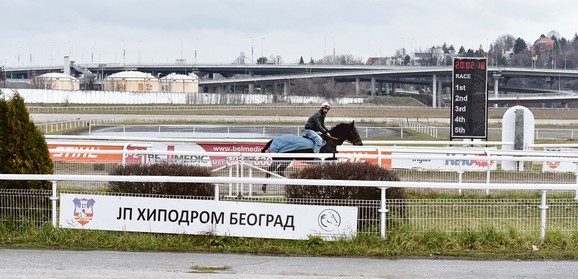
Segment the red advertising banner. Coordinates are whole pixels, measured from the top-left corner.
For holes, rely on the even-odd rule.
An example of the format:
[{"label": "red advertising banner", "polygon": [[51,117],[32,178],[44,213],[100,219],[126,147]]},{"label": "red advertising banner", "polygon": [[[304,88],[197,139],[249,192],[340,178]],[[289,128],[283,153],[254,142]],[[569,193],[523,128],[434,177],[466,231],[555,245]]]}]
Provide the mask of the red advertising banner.
[{"label": "red advertising banner", "polygon": [[48,149],[56,149],[57,151],[53,153],[50,153],[50,156],[53,161],[76,162],[94,163],[101,162],[113,162],[122,163],[122,154],[100,154],[80,153],[76,153],[72,151],[108,150],[122,150],[124,146],[110,146],[88,145],[77,145],[55,144],[48,144]]}]

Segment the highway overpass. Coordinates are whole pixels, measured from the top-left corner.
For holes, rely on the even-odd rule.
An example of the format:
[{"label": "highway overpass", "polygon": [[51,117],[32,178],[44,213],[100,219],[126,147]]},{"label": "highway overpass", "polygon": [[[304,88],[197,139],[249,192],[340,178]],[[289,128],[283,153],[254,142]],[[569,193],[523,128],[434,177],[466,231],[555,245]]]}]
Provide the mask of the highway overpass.
[{"label": "highway overpass", "polygon": [[[5,68],[7,78],[11,81],[20,80],[26,80],[32,76],[50,72],[69,72],[77,77],[87,72],[97,75],[97,80],[119,71],[134,70],[151,73],[155,76],[162,76],[172,73],[194,73],[200,77],[200,92],[215,93],[240,93],[244,92],[252,93],[256,92],[255,88],[261,88],[262,93],[266,87],[272,92],[280,94],[291,94],[291,83],[300,79],[331,79],[338,83],[355,83],[357,95],[379,95],[384,88],[389,89],[393,92],[397,85],[404,84],[420,85],[432,88],[433,106],[439,106],[443,101],[439,92],[450,92],[452,66],[421,67],[405,66],[356,65],[276,64],[223,64],[197,65],[181,63],[131,64],[75,64],[71,60],[69,68],[59,66],[47,66],[12,68]],[[578,70],[488,67],[488,88],[491,102],[500,103],[530,99],[537,101],[554,100],[563,102],[576,100],[572,93],[556,89],[556,83],[564,79],[578,79]],[[544,80],[545,88],[513,89],[507,87],[507,82],[513,78],[535,78]],[[529,96],[518,97],[512,94],[502,94],[515,92],[538,93],[547,95],[533,97]],[[368,93],[363,88],[370,88]]]}]

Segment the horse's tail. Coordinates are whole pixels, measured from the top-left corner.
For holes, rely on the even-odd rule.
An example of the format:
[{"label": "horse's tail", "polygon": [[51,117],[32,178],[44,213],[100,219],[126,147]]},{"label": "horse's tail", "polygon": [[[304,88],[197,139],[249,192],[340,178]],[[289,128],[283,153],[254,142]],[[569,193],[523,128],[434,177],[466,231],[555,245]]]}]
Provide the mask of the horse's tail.
[{"label": "horse's tail", "polygon": [[269,148],[273,141],[274,140],[270,140],[261,150],[262,153],[266,152]]}]

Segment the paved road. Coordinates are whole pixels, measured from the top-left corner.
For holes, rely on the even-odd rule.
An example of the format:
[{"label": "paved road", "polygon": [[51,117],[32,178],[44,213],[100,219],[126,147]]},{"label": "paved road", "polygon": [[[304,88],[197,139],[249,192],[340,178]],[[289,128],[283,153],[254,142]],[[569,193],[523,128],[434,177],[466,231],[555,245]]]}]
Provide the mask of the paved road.
[{"label": "paved road", "polygon": [[[102,251],[27,250],[0,249],[0,278],[120,278],[141,279],[186,278],[294,278],[310,279],[333,278],[515,278],[576,278],[577,263],[570,261],[480,261],[421,259],[401,259],[397,260],[361,258],[264,256],[228,254],[132,252]],[[200,267],[212,269],[212,271],[199,271]]]}]

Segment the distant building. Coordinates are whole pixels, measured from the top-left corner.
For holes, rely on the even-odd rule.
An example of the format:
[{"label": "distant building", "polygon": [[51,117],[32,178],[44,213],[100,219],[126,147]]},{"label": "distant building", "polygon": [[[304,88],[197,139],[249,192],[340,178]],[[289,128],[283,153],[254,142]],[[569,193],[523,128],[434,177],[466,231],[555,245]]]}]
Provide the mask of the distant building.
[{"label": "distant building", "polygon": [[178,93],[182,92],[185,93],[198,93],[199,89],[199,81],[196,75],[193,74],[189,75],[180,74],[173,73],[159,79],[160,86],[161,92]]},{"label": "distant building", "polygon": [[554,48],[555,42],[553,39],[546,37],[541,37],[541,38],[535,41],[534,46],[535,51],[539,53],[542,52],[551,52]]},{"label": "distant building", "polygon": [[555,45],[555,41],[553,39],[546,37],[542,37],[534,42],[533,51],[533,62],[537,66],[548,66],[550,61],[554,61],[552,57]]},{"label": "distant building", "polygon": [[60,73],[45,73],[47,74],[40,75],[32,78],[31,82],[34,87],[40,89],[68,90],[79,90],[80,84],[78,79],[72,76],[66,74]]},{"label": "distant building", "polygon": [[387,66],[396,65],[397,58],[393,57],[369,57],[366,63],[368,65],[382,65]]},{"label": "distant building", "polygon": [[104,79],[104,90],[107,91],[135,92],[159,92],[159,82],[157,78],[153,76],[149,73],[145,73],[137,71],[125,71],[116,73],[109,76]]}]

